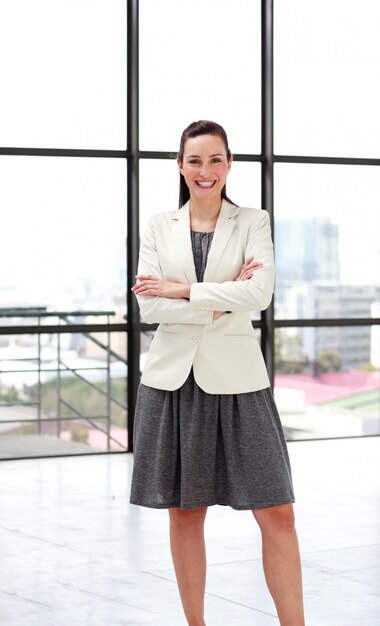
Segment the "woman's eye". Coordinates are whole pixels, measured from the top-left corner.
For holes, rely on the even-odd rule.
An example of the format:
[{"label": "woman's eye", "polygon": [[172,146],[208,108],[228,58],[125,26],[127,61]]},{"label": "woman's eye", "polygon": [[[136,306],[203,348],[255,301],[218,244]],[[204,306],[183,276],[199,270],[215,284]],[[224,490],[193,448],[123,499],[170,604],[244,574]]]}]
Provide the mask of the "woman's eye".
[{"label": "woman's eye", "polygon": [[221,159],[216,158],[211,161],[214,163],[220,163],[221,161]]},{"label": "woman's eye", "polygon": [[192,164],[197,164],[200,162],[196,160],[190,160],[189,163]]}]

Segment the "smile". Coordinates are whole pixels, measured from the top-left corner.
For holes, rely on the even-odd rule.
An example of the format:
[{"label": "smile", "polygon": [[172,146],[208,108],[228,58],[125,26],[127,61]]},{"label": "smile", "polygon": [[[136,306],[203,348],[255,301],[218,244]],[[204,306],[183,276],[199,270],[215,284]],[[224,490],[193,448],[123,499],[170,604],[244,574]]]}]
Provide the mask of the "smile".
[{"label": "smile", "polygon": [[215,180],[213,181],[195,181],[197,185],[203,188],[208,188],[213,187],[216,182]]}]

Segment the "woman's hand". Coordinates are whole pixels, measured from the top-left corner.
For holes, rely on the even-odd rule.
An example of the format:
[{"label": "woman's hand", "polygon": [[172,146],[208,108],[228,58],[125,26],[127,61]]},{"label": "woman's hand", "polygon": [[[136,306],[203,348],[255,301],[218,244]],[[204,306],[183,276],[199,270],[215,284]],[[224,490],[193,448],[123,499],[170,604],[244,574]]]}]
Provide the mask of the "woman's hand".
[{"label": "woman's hand", "polygon": [[248,258],[246,262],[243,265],[238,276],[236,277],[235,282],[237,281],[241,281],[249,279],[252,277],[254,270],[256,270],[262,267],[263,265],[262,263],[254,261],[254,257],[253,256]]},{"label": "woman's hand", "polygon": [[135,295],[148,296],[154,296],[170,298],[185,298],[189,299],[190,295],[190,285],[178,282],[165,280],[151,275],[137,275],[136,277],[139,282],[134,286],[131,289]]},{"label": "woman's hand", "polygon": [[[241,281],[249,279],[252,277],[254,270],[261,268],[263,265],[262,263],[253,261],[254,257],[253,256],[248,258],[246,262],[242,267],[239,274],[235,280],[235,281]],[[227,312],[218,311],[214,311],[213,319],[216,320],[222,315]]]},{"label": "woman's hand", "polygon": [[[132,292],[136,295],[172,298],[190,298],[190,291],[191,285],[174,281],[169,281],[150,275],[137,275],[136,277],[139,282],[131,288]],[[253,255],[244,263],[235,281],[241,281],[249,279],[253,276],[253,271],[262,267],[262,263],[254,261]],[[214,320],[224,314],[224,312],[218,312],[214,311]]]}]

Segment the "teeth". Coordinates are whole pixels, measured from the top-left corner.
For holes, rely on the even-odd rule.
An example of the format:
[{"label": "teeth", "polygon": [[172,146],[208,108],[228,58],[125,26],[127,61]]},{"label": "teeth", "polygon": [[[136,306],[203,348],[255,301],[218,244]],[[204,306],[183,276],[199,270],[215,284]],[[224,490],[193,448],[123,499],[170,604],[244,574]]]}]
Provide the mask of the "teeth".
[{"label": "teeth", "polygon": [[211,187],[214,183],[214,181],[210,182],[203,182],[197,181],[197,184],[203,187]]}]

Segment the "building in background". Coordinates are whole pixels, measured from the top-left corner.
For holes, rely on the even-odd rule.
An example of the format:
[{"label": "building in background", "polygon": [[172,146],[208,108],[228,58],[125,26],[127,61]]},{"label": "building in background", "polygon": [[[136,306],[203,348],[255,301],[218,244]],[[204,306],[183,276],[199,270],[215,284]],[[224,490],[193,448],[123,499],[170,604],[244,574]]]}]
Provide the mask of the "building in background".
[{"label": "building in background", "polygon": [[314,218],[306,220],[277,220],[275,226],[276,294],[277,317],[282,313],[281,308],[285,300],[288,289],[306,283],[322,282],[335,285],[339,284],[340,276],[339,253],[339,227],[326,218]]},{"label": "building in background", "polygon": [[[348,318],[353,320],[370,316],[374,306],[379,300],[379,288],[373,285],[345,285],[321,283],[304,283],[287,289],[283,309],[286,318],[295,319],[326,318]],[[289,329],[288,334],[296,333],[301,340],[302,352],[300,358],[306,359],[310,363],[318,363],[328,354],[337,356],[336,365],[332,369],[343,370],[359,369],[373,362],[372,358],[378,351],[372,342],[376,340],[370,326],[347,326],[343,327],[310,327],[294,329]]]},{"label": "building in background", "polygon": [[[279,220],[276,224],[275,232],[276,252],[276,297],[275,304],[277,317],[296,320],[303,319],[344,318],[348,319],[363,318],[374,316],[373,309],[379,302],[379,288],[374,285],[344,285],[340,283],[339,252],[339,227],[327,219],[314,218],[309,220]],[[343,327],[312,327],[282,330],[283,337],[298,338],[298,341],[283,341],[282,356],[285,361],[313,364],[315,375],[326,370],[344,371],[377,365],[373,362],[373,355],[378,353],[378,346],[372,346],[376,338],[369,326],[347,326]]]}]

